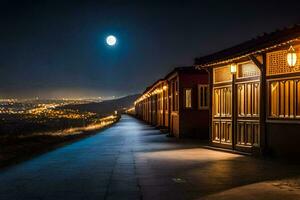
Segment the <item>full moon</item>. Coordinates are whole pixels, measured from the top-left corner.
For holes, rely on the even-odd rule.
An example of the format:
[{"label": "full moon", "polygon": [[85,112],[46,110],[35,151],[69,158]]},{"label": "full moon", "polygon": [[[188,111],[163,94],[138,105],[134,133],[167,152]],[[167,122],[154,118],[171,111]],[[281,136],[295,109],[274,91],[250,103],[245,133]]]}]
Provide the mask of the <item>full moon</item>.
[{"label": "full moon", "polygon": [[110,46],[114,46],[116,44],[117,40],[115,36],[111,35],[106,38],[106,43]]}]

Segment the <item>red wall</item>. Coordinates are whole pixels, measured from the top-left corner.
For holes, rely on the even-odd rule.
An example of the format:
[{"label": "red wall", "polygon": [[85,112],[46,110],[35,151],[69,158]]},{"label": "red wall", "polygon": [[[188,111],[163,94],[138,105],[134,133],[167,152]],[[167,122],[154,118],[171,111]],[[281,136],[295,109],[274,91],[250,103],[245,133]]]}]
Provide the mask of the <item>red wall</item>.
[{"label": "red wall", "polygon": [[[208,74],[201,71],[198,73],[183,73],[179,74],[179,103],[180,127],[180,131],[181,137],[195,137],[203,139],[208,139],[209,133],[208,129],[209,125],[209,113],[208,109],[206,110],[199,110],[198,105],[198,84],[208,84]],[[184,88],[192,88],[192,108],[188,109],[184,108]]]}]

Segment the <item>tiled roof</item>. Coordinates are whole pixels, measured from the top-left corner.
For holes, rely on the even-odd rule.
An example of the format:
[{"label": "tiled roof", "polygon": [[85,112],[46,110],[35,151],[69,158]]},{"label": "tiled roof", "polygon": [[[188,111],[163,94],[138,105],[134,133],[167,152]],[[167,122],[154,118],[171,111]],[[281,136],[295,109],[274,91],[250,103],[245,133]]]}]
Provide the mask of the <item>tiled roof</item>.
[{"label": "tiled roof", "polygon": [[208,73],[204,70],[198,70],[194,68],[196,67],[192,66],[180,66],[182,67],[177,67],[175,68],[170,72],[163,78],[156,81],[151,85],[145,89],[145,91],[141,94],[145,94],[151,90],[155,85],[161,81],[167,80],[168,77],[177,72],[181,72],[186,73],[190,72],[197,73]]},{"label": "tiled roof", "polygon": [[190,72],[203,73],[207,73],[207,72],[203,70],[203,71],[196,70],[194,66],[186,66],[182,67],[178,67],[174,68],[171,72],[166,75],[164,79],[166,79],[172,75],[173,74],[177,72],[181,72],[186,73]]},{"label": "tiled roof", "polygon": [[260,51],[266,51],[269,47],[273,47],[275,45],[287,42],[294,39],[300,38],[300,24],[292,26],[294,27],[285,28],[281,30],[277,30],[273,32],[267,34],[265,33],[262,35],[227,49],[202,57],[196,58],[194,64],[199,66],[210,65],[220,62],[232,59]]},{"label": "tiled roof", "polygon": [[148,86],[142,94],[144,94],[148,92],[150,90],[158,83],[161,81],[165,80],[163,79],[157,79],[159,80],[155,81],[152,85]]}]

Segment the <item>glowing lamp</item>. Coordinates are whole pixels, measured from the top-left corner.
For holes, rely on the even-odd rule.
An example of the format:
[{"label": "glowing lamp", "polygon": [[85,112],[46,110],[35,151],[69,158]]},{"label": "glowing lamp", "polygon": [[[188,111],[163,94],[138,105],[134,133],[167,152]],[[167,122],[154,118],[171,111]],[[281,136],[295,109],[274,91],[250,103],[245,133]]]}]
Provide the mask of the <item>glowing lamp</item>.
[{"label": "glowing lamp", "polygon": [[163,90],[167,90],[168,87],[167,86],[163,86]]},{"label": "glowing lamp", "polygon": [[233,63],[232,65],[231,63],[230,70],[232,74],[236,74],[237,70],[237,65]]},{"label": "glowing lamp", "polygon": [[290,45],[290,47],[287,54],[287,61],[289,66],[291,67],[295,67],[297,60],[297,55],[295,50],[292,45],[291,47]]}]

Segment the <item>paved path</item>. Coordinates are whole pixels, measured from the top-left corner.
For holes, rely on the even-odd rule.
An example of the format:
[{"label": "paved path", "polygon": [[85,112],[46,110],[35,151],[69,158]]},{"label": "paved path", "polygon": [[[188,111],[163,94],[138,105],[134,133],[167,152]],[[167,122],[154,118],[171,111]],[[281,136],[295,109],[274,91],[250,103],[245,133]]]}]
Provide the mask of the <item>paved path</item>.
[{"label": "paved path", "polygon": [[166,199],[176,200],[183,199],[265,199],[300,199],[300,186],[299,182],[300,170],[298,165],[289,165],[260,160],[250,157],[216,151],[203,148],[197,143],[186,140],[179,140],[172,138],[168,138],[152,127],[128,116],[123,116],[120,122],[101,133],[47,153],[28,161],[0,172],[0,200],[37,199],[73,200],[80,199],[111,199],[124,200],[147,199],[151,200]]}]

